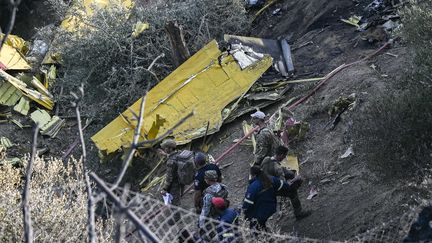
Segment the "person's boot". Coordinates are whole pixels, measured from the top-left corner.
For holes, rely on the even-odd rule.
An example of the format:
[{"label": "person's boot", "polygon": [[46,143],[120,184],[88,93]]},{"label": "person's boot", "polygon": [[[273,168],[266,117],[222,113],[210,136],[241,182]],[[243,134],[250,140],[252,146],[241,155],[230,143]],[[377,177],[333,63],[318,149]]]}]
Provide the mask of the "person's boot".
[{"label": "person's boot", "polygon": [[303,210],[295,214],[296,220],[300,220],[309,216],[313,213],[312,212],[308,210]]}]

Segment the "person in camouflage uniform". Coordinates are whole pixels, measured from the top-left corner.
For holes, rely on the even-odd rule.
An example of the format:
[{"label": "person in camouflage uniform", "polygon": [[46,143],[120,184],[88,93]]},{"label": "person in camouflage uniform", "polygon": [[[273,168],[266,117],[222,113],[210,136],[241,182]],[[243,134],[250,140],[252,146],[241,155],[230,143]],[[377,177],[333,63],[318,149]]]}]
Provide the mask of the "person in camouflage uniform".
[{"label": "person in camouflage uniform", "polygon": [[209,216],[211,209],[211,201],[213,197],[221,197],[225,199],[228,197],[228,192],[225,185],[222,184],[218,182],[218,176],[217,171],[213,170],[207,170],[209,171],[205,171],[204,179],[209,186],[204,190],[203,195],[203,199],[201,212],[199,218],[199,227],[202,228],[206,225],[205,224],[206,217],[210,217]]},{"label": "person in camouflage uniform", "polygon": [[253,124],[260,127],[258,131],[257,131],[255,135],[256,143],[256,149],[254,159],[254,165],[260,165],[265,157],[272,156],[275,152],[276,147],[280,145],[281,143],[277,137],[273,133],[266,125],[265,120],[266,115],[260,111],[251,114]]},{"label": "person in camouflage uniform", "polygon": [[[176,161],[178,153],[176,149],[176,144],[175,140],[171,139],[165,139],[161,144],[161,149],[162,149],[161,153],[167,157],[166,166],[166,176],[164,184],[162,188],[161,195],[165,195],[167,192],[171,194],[173,198],[171,204],[175,206],[180,206],[180,201],[184,185],[179,182],[177,171],[177,161]],[[174,216],[174,220],[177,221],[180,219],[180,214],[176,213]]]},{"label": "person in camouflage uniform", "polygon": [[289,170],[288,168],[282,167],[281,163],[286,157],[288,153],[288,148],[281,146],[277,146],[274,156],[265,158],[262,163],[261,166],[262,171],[269,176],[276,177],[286,182],[289,186],[285,195],[285,197],[289,198],[293,207],[295,216],[298,220],[309,216],[312,212],[302,210],[301,203],[298,194],[298,190],[302,184],[303,180],[299,175],[296,175],[295,171]]}]

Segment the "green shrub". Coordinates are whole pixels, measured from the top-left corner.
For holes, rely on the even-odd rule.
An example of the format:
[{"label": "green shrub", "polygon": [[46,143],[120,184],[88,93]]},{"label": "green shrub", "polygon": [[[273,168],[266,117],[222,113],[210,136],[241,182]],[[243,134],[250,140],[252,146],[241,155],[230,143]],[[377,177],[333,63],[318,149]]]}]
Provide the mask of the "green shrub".
[{"label": "green shrub", "polygon": [[367,112],[359,117],[356,122],[355,132],[357,139],[358,150],[362,151],[368,164],[372,169],[389,177],[397,178],[412,175],[422,171],[431,165],[432,149],[432,87],[432,4],[431,0],[421,2],[411,1],[409,6],[405,7],[401,12],[403,23],[401,34],[408,47],[414,54],[414,60],[412,73],[408,73],[392,84],[391,91],[382,94],[373,100],[367,108]]}]

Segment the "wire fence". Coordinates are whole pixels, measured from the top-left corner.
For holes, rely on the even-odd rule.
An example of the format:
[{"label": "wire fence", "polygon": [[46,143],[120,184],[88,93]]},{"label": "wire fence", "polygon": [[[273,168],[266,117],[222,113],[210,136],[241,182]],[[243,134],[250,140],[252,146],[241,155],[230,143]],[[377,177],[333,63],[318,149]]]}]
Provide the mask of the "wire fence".
[{"label": "wire fence", "polygon": [[[104,195],[109,203],[113,205],[112,213],[118,213],[116,217],[122,219],[117,221],[121,226],[120,234],[122,241],[127,242],[263,242],[267,241],[272,242],[320,242],[320,240],[302,238],[250,229],[245,222],[239,219],[236,225],[228,225],[211,218],[206,218],[204,226],[198,228],[198,220],[199,216],[194,212],[178,207],[170,205],[165,205],[164,202],[143,194],[130,191],[126,188],[117,188],[113,191],[109,193],[109,186],[92,174],[91,176],[95,181],[101,191],[100,195]],[[138,219],[139,223],[134,222],[133,216]],[[221,226],[225,226],[222,231],[217,229]]]},{"label": "wire fence", "polygon": [[[248,227],[248,223],[240,218],[236,224],[225,227],[226,231],[217,231],[218,227],[223,223],[208,217],[204,227],[198,228],[198,219],[199,215],[191,211],[178,207],[170,205],[166,205],[161,201],[140,193],[130,191],[126,188],[116,188],[113,192],[114,198],[105,198],[114,204],[112,212],[121,213],[121,221],[116,220],[121,223],[121,238],[123,242],[329,242],[325,240],[322,240],[298,237],[272,232],[257,231]],[[390,221],[347,240],[346,242],[401,242],[406,235],[412,222],[416,217],[419,210],[417,209],[405,213],[399,218]],[[124,211],[127,210],[139,220],[139,224],[134,223],[132,219]],[[103,195],[106,191],[101,186],[102,181],[96,181]],[[117,202],[121,202],[120,206]],[[151,237],[147,237],[150,233]]]},{"label": "wire fence", "polygon": [[[324,240],[312,239],[283,234],[279,232],[265,232],[252,230],[246,222],[240,216],[237,224],[226,227],[221,231],[217,230],[221,223],[213,219],[207,219],[204,227],[199,230],[198,225],[198,216],[195,212],[169,205],[149,195],[131,191],[128,187],[119,188],[104,182],[91,172],[90,175],[92,190],[93,205],[89,207],[85,180],[79,162],[71,163],[65,168],[60,161],[36,159],[34,164],[29,205],[31,212],[32,226],[34,230],[34,241],[41,242],[328,242]],[[24,224],[22,220],[21,199],[21,191],[15,187],[20,184],[22,170],[11,165],[4,165],[0,170],[0,179],[3,187],[0,196],[0,242],[21,242],[24,236]],[[420,207],[414,210],[409,210],[400,217],[394,219],[356,236],[346,240],[346,242],[401,242],[406,235],[413,220],[417,218]],[[94,225],[95,237],[94,241],[90,240],[88,213],[90,208],[95,216]],[[275,230],[279,227],[270,227]]]}]

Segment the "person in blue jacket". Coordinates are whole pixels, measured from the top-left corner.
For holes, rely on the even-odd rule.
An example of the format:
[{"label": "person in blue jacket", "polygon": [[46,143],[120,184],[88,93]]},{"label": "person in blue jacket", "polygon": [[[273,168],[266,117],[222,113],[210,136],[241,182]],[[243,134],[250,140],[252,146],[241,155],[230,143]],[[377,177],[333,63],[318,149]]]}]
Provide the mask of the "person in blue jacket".
[{"label": "person in blue jacket", "polygon": [[217,182],[221,182],[222,180],[222,176],[221,172],[219,168],[216,164],[208,163],[207,162],[207,155],[201,152],[197,152],[194,158],[195,166],[197,170],[194,179],[194,191],[195,189],[194,198],[194,204],[196,212],[196,213],[200,213],[202,209],[203,195],[204,190],[210,186],[206,183],[205,178],[205,172],[208,171],[212,170],[216,171],[216,172],[218,176]]},{"label": "person in blue jacket", "polygon": [[221,197],[215,197],[211,199],[212,208],[211,217],[220,222],[216,226],[217,237],[220,242],[236,242],[237,235],[235,233],[235,229],[231,226],[236,224],[239,213],[235,209],[229,208],[229,201]]},{"label": "person in blue jacket", "polygon": [[250,221],[250,227],[258,230],[262,230],[267,231],[266,223],[269,218],[276,212],[277,206],[277,192],[283,190],[287,190],[288,184],[282,180],[276,177],[272,176],[268,176],[257,166],[253,166],[250,170],[252,178],[249,183],[246,193],[243,205],[243,209],[246,219]]},{"label": "person in blue jacket", "polygon": [[404,243],[407,242],[432,242],[432,206],[427,206],[421,210],[416,221],[412,223],[411,227],[407,236],[403,241]]}]

